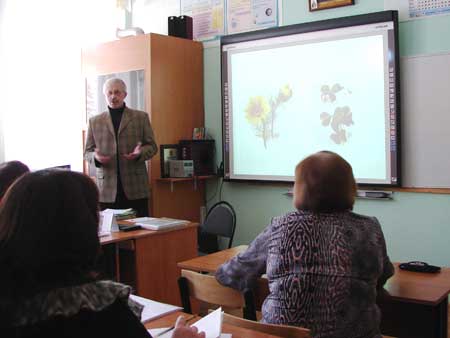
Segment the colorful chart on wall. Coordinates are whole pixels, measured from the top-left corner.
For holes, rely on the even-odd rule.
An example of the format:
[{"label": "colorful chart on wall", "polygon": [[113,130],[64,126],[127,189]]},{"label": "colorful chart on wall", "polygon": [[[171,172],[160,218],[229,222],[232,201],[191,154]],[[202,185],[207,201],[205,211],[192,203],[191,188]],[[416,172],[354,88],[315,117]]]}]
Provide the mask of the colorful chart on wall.
[{"label": "colorful chart on wall", "polygon": [[225,0],[181,0],[180,5],[181,10],[180,11],[182,15],[187,15],[193,17],[193,36],[194,40],[203,41],[211,40],[225,34],[225,20],[224,16],[225,6]]},{"label": "colorful chart on wall", "polygon": [[280,14],[281,0],[180,0],[180,14],[193,17],[193,34],[194,40],[203,41],[213,40],[223,35],[243,32],[272,27],[280,25]]},{"label": "colorful chart on wall", "polygon": [[384,0],[384,10],[399,10],[399,17],[400,21],[404,21],[433,16],[437,15],[450,14],[450,0]]},{"label": "colorful chart on wall", "polygon": [[278,0],[227,0],[227,33],[231,34],[255,30],[278,26]]}]

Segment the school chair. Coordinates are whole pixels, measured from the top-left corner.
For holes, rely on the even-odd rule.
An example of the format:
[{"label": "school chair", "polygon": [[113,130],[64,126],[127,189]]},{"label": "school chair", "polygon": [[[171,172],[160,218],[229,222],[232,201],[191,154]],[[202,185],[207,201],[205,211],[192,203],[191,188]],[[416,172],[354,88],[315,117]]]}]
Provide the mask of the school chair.
[{"label": "school chair", "polygon": [[199,255],[203,255],[213,253],[219,251],[218,237],[228,238],[228,243],[227,247],[231,248],[233,241],[236,225],[236,214],[234,209],[231,204],[225,201],[220,201],[213,205],[208,212],[203,223],[199,226],[199,234],[198,238],[199,248]]},{"label": "school chair", "polygon": [[257,321],[253,321],[241,318],[225,313],[224,312],[223,318],[223,322],[231,325],[240,327],[268,334],[282,337],[287,338],[309,338],[311,337],[309,329],[294,326],[271,324],[262,323]]},{"label": "school chair", "polygon": [[243,293],[231,288],[221,285],[213,275],[203,274],[188,270],[182,270],[178,282],[181,299],[184,312],[192,313],[191,298],[210,304],[221,306],[228,311],[241,311],[244,318],[252,320],[256,320],[256,313],[253,294],[252,290],[247,290]]}]

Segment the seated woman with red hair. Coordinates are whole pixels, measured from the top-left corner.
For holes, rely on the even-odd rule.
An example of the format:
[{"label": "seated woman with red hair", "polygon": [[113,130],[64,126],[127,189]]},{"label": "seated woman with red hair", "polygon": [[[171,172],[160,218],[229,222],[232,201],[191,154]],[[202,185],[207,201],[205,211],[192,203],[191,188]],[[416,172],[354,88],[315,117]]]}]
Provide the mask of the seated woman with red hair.
[{"label": "seated woman with red hair", "polygon": [[262,321],[266,323],[292,325],[310,328],[313,338],[370,338],[381,337],[379,329],[380,312],[376,304],[377,291],[393,273],[394,269],[387,255],[385,241],[380,225],[376,218],[352,213],[356,192],[356,185],[351,166],[341,157],[335,153],[323,151],[309,156],[298,164],[295,170],[294,205],[297,210],[273,219],[266,229],[250,244],[247,250],[220,267],[215,275],[220,283],[242,291],[255,286],[256,279],[263,274],[267,274],[270,292],[262,307]]}]

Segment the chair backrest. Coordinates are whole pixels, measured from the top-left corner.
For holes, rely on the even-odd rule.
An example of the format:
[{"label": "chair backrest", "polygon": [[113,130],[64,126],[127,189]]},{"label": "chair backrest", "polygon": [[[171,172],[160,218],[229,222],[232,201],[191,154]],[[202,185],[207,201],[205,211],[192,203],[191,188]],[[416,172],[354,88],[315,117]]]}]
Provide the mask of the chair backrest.
[{"label": "chair backrest", "polygon": [[248,320],[224,313],[223,318],[223,322],[231,325],[253,330],[261,332],[268,334],[282,337],[287,338],[311,338],[310,330],[304,328],[292,326],[272,324],[267,324],[255,321]]},{"label": "chair backrest", "polygon": [[231,248],[235,231],[236,223],[236,214],[234,208],[228,202],[224,201],[220,201],[212,206],[206,216],[205,220],[201,226],[201,231],[206,233],[223,237],[229,238],[228,248]]},{"label": "chair backrest", "polygon": [[188,270],[181,270],[181,276],[178,281],[182,303],[185,312],[192,313],[192,310],[190,302],[190,297],[206,303],[218,305],[231,309],[242,309],[243,311],[244,318],[256,320],[256,313],[253,296],[253,292],[250,290],[245,291],[243,294],[236,290],[222,285],[219,283],[213,275],[203,274]]}]

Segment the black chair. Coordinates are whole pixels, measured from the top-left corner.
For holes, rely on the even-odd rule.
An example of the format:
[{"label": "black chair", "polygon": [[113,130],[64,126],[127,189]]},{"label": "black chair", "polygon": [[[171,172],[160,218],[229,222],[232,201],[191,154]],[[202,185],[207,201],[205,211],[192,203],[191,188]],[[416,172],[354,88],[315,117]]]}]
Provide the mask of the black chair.
[{"label": "black chair", "polygon": [[236,223],[236,214],[231,204],[225,201],[220,201],[212,206],[207,214],[204,221],[199,228],[198,238],[199,250],[199,255],[213,253],[219,251],[218,236],[228,238],[228,248],[231,248],[235,231]]}]

